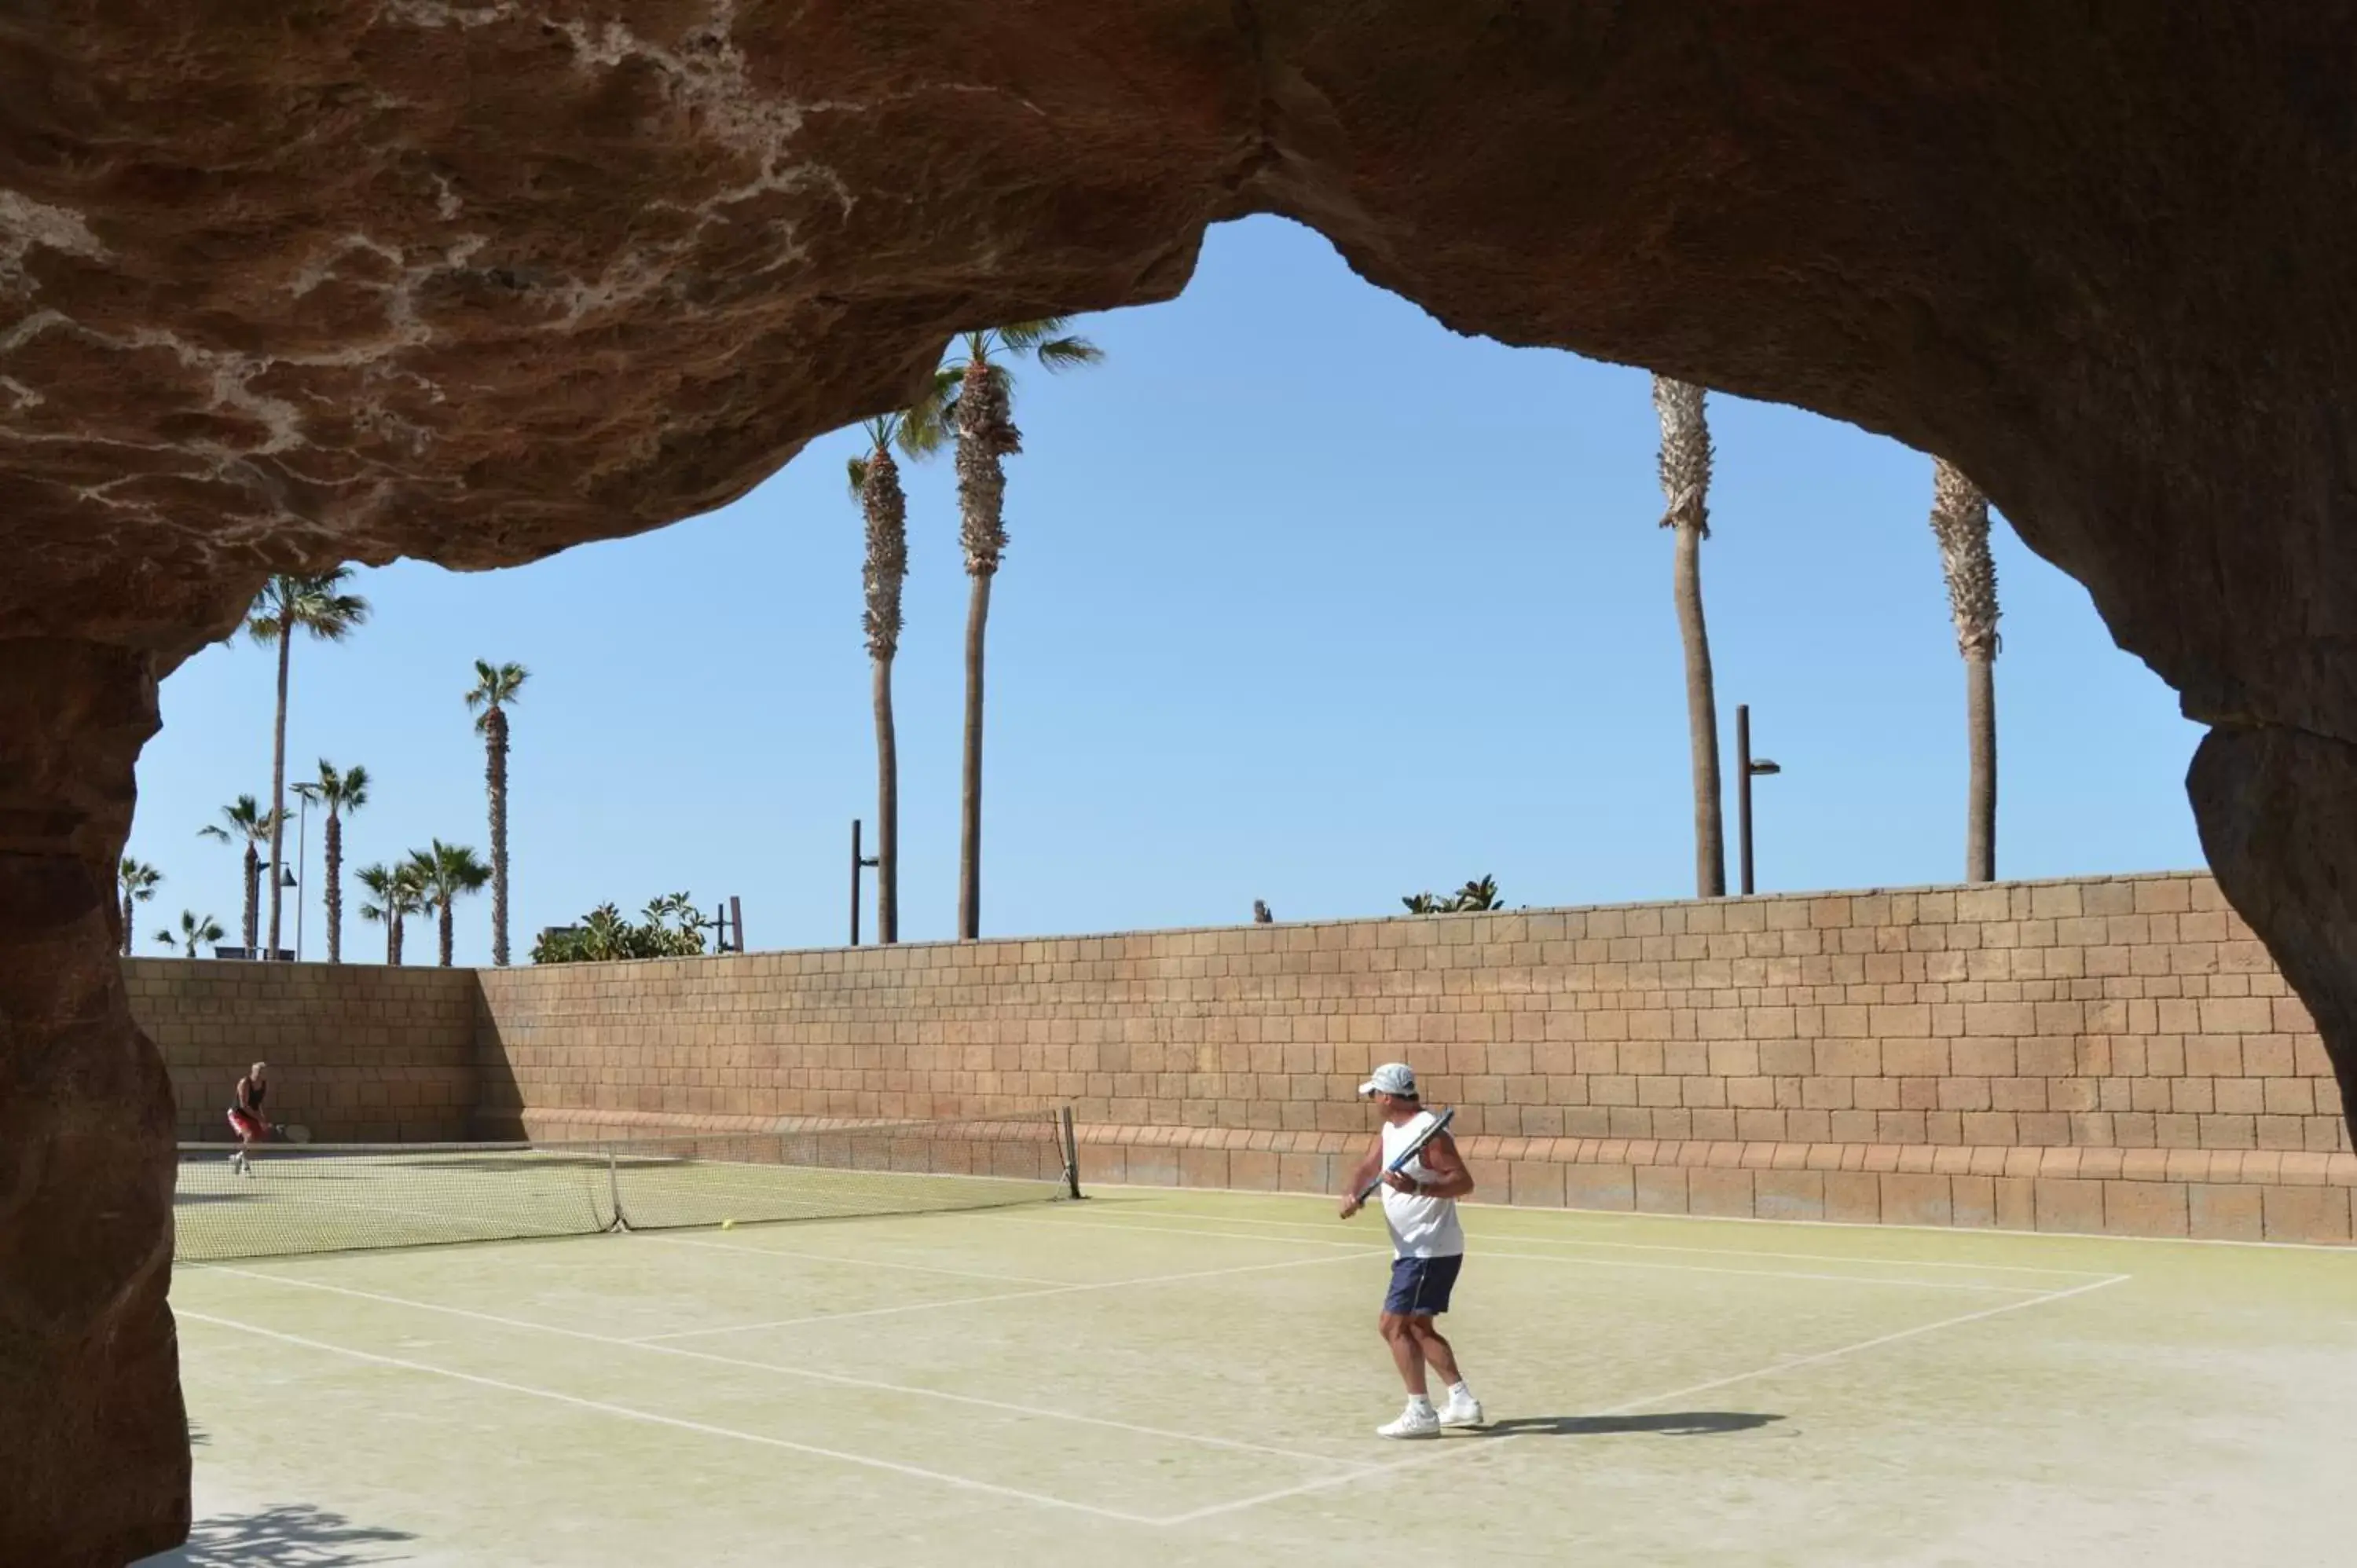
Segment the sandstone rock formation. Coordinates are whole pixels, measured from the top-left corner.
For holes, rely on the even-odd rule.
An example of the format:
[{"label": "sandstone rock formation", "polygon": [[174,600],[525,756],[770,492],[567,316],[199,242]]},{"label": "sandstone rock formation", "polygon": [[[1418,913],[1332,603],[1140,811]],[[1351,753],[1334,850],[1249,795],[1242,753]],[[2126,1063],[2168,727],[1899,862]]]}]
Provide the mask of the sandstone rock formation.
[{"label": "sandstone rock formation", "polygon": [[2214,869],[2306,997],[2350,1087],[2357,1058],[2357,102],[2347,83],[2357,24],[2342,8],[2206,1],[2103,9],[2015,0],[1929,5],[1718,0],[332,0],[294,8],[207,0],[40,0],[0,13],[0,1560],[93,1564],[171,1541],[186,1512],[163,1280],[169,1172],[163,1084],[112,979],[105,889],[158,676],[233,620],[266,571],[407,554],[482,568],[663,523],[739,495],[816,434],[895,403],[958,328],[1168,297],[1183,286],[1205,224],[1255,209],[1289,213],[1329,234],[1361,272],[1464,331],[1568,348],[1826,412],[1947,456],[1980,481],[2032,545],[2087,584],[2109,626],[2211,725],[2193,792]]}]

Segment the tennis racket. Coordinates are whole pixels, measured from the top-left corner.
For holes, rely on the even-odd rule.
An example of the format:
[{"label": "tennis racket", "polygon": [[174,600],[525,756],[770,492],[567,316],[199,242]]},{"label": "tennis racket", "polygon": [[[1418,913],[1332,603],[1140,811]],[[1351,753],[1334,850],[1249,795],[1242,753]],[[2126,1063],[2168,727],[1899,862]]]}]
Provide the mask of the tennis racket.
[{"label": "tennis racket", "polygon": [[1387,1165],[1383,1172],[1358,1193],[1356,1201],[1361,1205],[1383,1185],[1383,1176],[1400,1172],[1429,1144],[1448,1129],[1456,1112],[1454,1107],[1441,1112],[1398,1155]]},{"label": "tennis racket", "polygon": [[311,1130],[306,1125],[281,1125],[276,1130],[279,1135],[287,1142],[296,1144],[307,1144],[311,1140]]}]

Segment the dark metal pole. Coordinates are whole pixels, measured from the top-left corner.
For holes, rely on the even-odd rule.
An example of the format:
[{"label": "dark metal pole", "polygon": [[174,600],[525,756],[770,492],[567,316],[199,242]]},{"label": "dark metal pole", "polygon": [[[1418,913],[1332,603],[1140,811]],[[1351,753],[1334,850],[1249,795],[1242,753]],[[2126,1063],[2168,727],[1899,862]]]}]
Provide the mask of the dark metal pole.
[{"label": "dark metal pole", "polygon": [[1058,1116],[1064,1165],[1063,1177],[1069,1196],[1076,1199],[1082,1197],[1078,1176],[1077,1145],[1072,1107],[1068,1103],[1060,1108]]},{"label": "dark metal pole", "polygon": [[1740,893],[1747,897],[1754,893],[1754,875],[1752,815],[1752,768],[1748,705],[1738,704],[1737,711],[1737,741],[1738,755],[1738,804]]},{"label": "dark metal pole", "polygon": [[731,895],[728,901],[729,915],[733,936],[734,950],[741,954],[747,950],[742,923],[741,904],[738,896]]},{"label": "dark metal pole", "polygon": [[849,943],[853,947],[860,944],[860,929],[861,873],[864,863],[861,854],[862,822],[856,818],[851,826],[851,887]]}]

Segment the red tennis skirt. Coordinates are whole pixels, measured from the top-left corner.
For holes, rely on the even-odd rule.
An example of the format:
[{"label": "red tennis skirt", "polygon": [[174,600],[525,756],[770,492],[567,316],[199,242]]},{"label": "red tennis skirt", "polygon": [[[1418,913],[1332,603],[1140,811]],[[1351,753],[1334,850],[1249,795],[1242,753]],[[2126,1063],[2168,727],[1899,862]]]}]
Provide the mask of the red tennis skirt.
[{"label": "red tennis skirt", "polygon": [[240,1138],[254,1141],[267,1140],[269,1131],[267,1123],[241,1109],[231,1109],[227,1113],[231,1129]]}]

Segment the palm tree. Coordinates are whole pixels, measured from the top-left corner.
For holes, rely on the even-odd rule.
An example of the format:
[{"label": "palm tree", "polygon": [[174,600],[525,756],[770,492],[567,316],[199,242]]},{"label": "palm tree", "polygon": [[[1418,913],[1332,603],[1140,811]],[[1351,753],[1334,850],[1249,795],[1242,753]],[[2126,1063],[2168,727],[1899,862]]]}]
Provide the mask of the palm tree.
[{"label": "palm tree", "polygon": [[[504,967],[509,964],[509,865],[507,834],[507,764],[509,735],[505,706],[515,702],[529,673],[522,665],[511,662],[495,667],[481,660],[476,660],[477,684],[464,694],[469,711],[480,710],[475,727],[486,739],[486,777],[490,808],[494,965]],[[448,962],[446,933],[444,963]]]},{"label": "palm tree", "polygon": [[163,876],[152,866],[126,855],[119,861],[118,884],[121,896],[122,930],[122,951],[124,956],[132,955],[134,941],[135,903],[151,900]]},{"label": "palm tree", "polygon": [[210,914],[200,917],[185,909],[180,918],[180,930],[177,933],[168,928],[158,929],[153,939],[167,947],[185,947],[187,958],[198,959],[199,945],[217,942],[225,932]]},{"label": "palm tree", "polygon": [[931,393],[909,416],[919,445],[941,431],[954,431],[962,542],[971,585],[965,642],[965,692],[961,828],[959,932],[963,940],[978,938],[985,632],[991,588],[1008,539],[1004,527],[1004,458],[1020,452],[1020,435],[1011,417],[1012,362],[1027,357],[1052,372],[1098,363],[1103,352],[1088,339],[1066,332],[1069,317],[1054,317],[965,334],[937,373]]},{"label": "palm tree", "polygon": [[403,962],[406,919],[424,908],[424,896],[413,866],[406,862],[392,869],[380,863],[361,868],[355,875],[372,897],[361,906],[360,913],[364,919],[385,924],[387,934],[387,965],[397,966]]},{"label": "palm tree", "polygon": [[316,575],[281,574],[270,578],[248,613],[247,629],[255,642],[277,647],[276,705],[274,734],[273,804],[269,847],[273,874],[269,900],[267,957],[279,951],[282,926],[281,875],[285,790],[285,736],[293,632],[302,630],[321,641],[339,642],[367,618],[371,608],[364,598],[340,591],[350,577],[350,568],[341,566]]},{"label": "palm tree", "polygon": [[1965,879],[1976,883],[1995,880],[1996,775],[1994,662],[2001,646],[1996,580],[1990,547],[1990,521],[1986,498],[1960,470],[1935,458],[1931,524],[1939,546],[1959,648],[1965,664],[1970,757]]},{"label": "palm tree", "polygon": [[1712,452],[1706,417],[1704,387],[1655,374],[1652,392],[1663,432],[1658,475],[1667,505],[1660,524],[1674,531],[1674,589],[1684,650],[1692,767],[1697,897],[1724,897],[1726,887],[1721,791],[1713,677],[1702,599],[1699,547],[1708,533],[1707,499]]},{"label": "palm tree", "polygon": [[893,413],[868,422],[862,427],[872,441],[870,455],[848,460],[849,484],[864,512],[866,529],[864,628],[872,668],[872,693],[877,760],[877,924],[880,942],[897,942],[897,742],[892,703],[892,670],[902,623],[902,589],[908,567],[906,499],[891,449],[896,441],[912,441],[923,448],[930,434],[917,430],[906,413]]},{"label": "palm tree", "polygon": [[423,906],[437,915],[440,966],[452,966],[454,943],[453,911],[457,897],[480,890],[490,879],[490,869],[480,862],[471,846],[446,844],[436,837],[427,850],[413,850],[404,869],[411,874],[419,891]]},{"label": "palm tree", "polygon": [[259,913],[259,888],[261,878],[260,846],[265,843],[276,844],[279,835],[279,812],[264,812],[254,797],[247,793],[221,810],[226,825],[214,824],[199,829],[199,835],[226,843],[244,842],[243,868],[244,895],[242,933],[245,949],[251,955],[258,946]]},{"label": "palm tree", "polygon": [[324,854],[326,882],[324,898],[327,919],[328,962],[340,963],[340,929],[342,912],[340,884],[342,854],[341,819],[361,810],[367,804],[370,778],[361,764],[340,771],[325,758],[318,761],[318,778],[314,784],[296,787],[325,806]]}]

